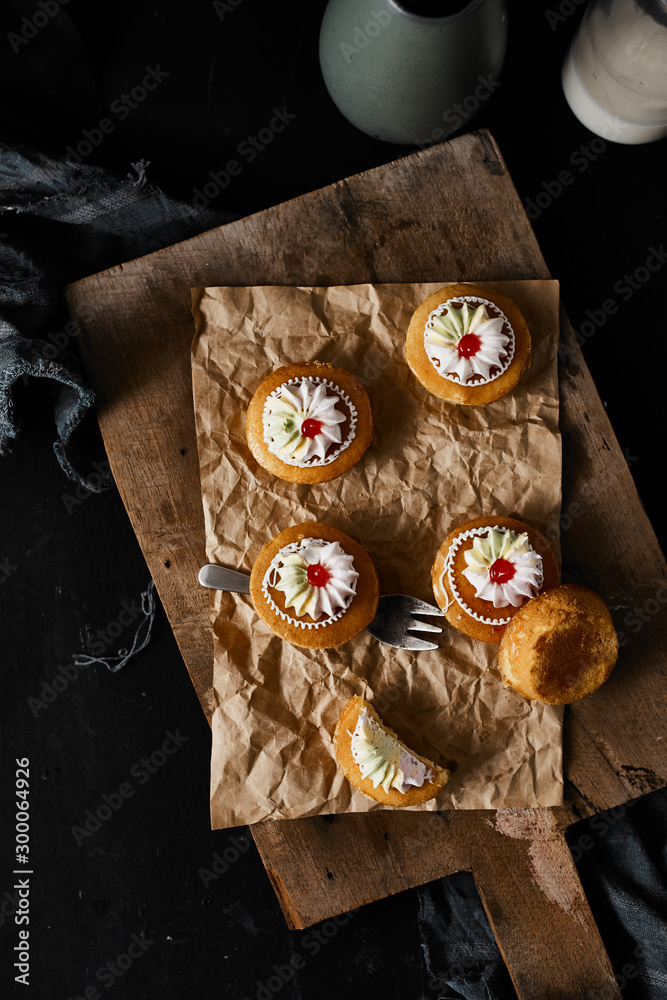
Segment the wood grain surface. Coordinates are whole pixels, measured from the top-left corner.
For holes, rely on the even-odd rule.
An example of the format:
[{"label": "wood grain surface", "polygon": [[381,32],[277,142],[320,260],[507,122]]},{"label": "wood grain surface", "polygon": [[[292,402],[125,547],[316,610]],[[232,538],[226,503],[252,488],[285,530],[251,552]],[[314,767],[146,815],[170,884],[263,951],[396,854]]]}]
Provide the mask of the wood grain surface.
[{"label": "wood grain surface", "polygon": [[[205,555],[190,378],[190,286],[506,279],[551,277],[493,138],[482,130],[414,154],[75,283],[66,292],[73,316],[83,329],[82,348],[89,377],[99,394],[99,420],[112,471],[206,715],[210,719],[214,705],[208,595],[197,586],[197,573]],[[289,924],[298,928],[407,887],[465,868],[473,869],[493,926],[521,997],[618,995],[600,940],[562,836],[549,833],[541,870],[568,871],[576,908],[551,899],[534,871],[538,834],[520,837],[494,826],[496,813],[473,813],[434,817],[390,813],[340,817],[330,826],[320,819],[260,824],[252,832]],[[561,382],[561,427],[563,438],[563,579],[589,585],[603,594],[619,623],[656,597],[667,578],[667,567],[580,351],[563,314]],[[557,818],[558,830],[578,817],[619,804],[667,782],[663,716],[665,623],[646,613],[621,638],[621,659],[609,682],[594,697],[574,705],[566,715],[565,758],[569,805]],[[557,931],[537,961],[533,935],[547,931],[553,918]],[[588,960],[579,946],[583,933],[590,947]],[[572,985],[555,993],[556,983]]]}]

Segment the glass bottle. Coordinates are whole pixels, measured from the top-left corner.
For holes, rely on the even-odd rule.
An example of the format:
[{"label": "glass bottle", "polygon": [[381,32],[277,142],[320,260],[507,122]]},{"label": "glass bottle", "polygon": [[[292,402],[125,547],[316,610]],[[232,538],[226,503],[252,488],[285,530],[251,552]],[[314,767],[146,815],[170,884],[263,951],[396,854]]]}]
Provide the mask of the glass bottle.
[{"label": "glass bottle", "polygon": [[564,62],[562,74],[563,91],[571,109],[583,124],[602,138],[626,144],[651,142],[667,135],[667,0],[594,0],[587,9]]}]

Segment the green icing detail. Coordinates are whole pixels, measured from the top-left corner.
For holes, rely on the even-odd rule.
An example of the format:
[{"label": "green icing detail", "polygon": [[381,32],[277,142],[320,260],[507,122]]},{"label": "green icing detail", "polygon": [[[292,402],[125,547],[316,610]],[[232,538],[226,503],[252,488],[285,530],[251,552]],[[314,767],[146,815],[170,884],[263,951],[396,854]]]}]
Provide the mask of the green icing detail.
[{"label": "green icing detail", "polygon": [[499,558],[505,558],[515,550],[521,548],[525,550],[528,546],[528,537],[525,532],[519,535],[510,530],[502,531],[492,527],[485,536],[476,536],[469,554],[472,560],[479,565],[490,566]]},{"label": "green icing detail", "polygon": [[376,789],[380,784],[386,793],[393,787],[403,793],[404,774],[398,766],[397,761],[400,754],[400,745],[388,734],[362,721],[358,732],[353,739],[355,753],[354,758],[364,778],[369,778]]},{"label": "green icing detail", "polygon": [[285,595],[285,609],[294,608],[296,615],[301,616],[310,613],[314,605],[316,598],[312,587],[307,578],[308,565],[298,553],[293,553],[284,558],[283,564],[279,569],[279,580],[274,588]]},{"label": "green icing detail", "polygon": [[473,327],[478,325],[478,321],[487,321],[489,317],[484,304],[479,305],[474,311],[469,310],[467,302],[463,304],[460,309],[449,305],[446,312],[433,318],[431,326],[428,331],[429,335],[434,334],[450,346],[455,346]]}]

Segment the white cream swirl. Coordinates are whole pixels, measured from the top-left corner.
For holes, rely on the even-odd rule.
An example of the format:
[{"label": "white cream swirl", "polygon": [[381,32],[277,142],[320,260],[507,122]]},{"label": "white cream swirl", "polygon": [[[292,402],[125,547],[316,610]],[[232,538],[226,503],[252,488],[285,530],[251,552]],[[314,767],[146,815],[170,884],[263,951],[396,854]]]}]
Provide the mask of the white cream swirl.
[{"label": "white cream swirl", "polygon": [[491,603],[497,608],[509,606],[518,607],[527,599],[536,595],[543,583],[543,559],[530,545],[527,533],[517,534],[509,529],[493,527],[486,534],[475,536],[472,547],[463,553],[468,568],[461,573],[475,589],[475,596]]},{"label": "white cream swirl", "polygon": [[332,445],[339,445],[336,455],[350,443],[354,434],[353,426],[345,442],[342,441],[341,426],[347,419],[346,414],[335,407],[341,402],[340,396],[334,392],[327,392],[327,382],[303,377],[284,384],[269,395],[266,401],[263,414],[264,440],[269,450],[283,461],[293,465],[320,464],[331,457],[326,455]]},{"label": "white cream swirl", "polygon": [[[508,321],[502,313],[498,316],[491,317],[486,307],[490,302],[470,297],[453,300],[462,303],[460,307],[445,303],[430,314],[424,333],[424,346],[430,361],[441,376],[463,383],[480,384],[493,380],[507,368],[514,354],[514,336]],[[506,324],[509,334],[504,331]]]},{"label": "white cream swirl", "polygon": [[400,744],[396,739],[386,732],[365,709],[360,714],[354,731],[351,735],[351,750],[353,758],[359,767],[363,778],[369,778],[376,789],[380,784],[386,793],[392,788],[403,794],[411,787],[419,787],[433,778],[433,771]]},{"label": "white cream swirl", "polygon": [[347,609],[356,593],[356,586],[359,575],[354,566],[353,557],[344,551],[339,542],[330,542],[320,539],[304,539],[298,547],[288,546],[279,559],[274,559],[274,579],[268,583],[284,594],[286,609],[292,608],[298,617],[309,616],[315,621],[324,615],[329,618]]}]

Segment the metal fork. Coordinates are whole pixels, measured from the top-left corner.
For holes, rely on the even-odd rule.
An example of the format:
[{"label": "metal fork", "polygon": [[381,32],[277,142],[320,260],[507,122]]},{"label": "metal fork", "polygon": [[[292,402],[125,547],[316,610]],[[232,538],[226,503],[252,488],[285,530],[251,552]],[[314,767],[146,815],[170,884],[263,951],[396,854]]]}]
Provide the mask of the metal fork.
[{"label": "metal fork", "polygon": [[[439,648],[437,643],[420,638],[410,632],[442,633],[443,627],[412,617],[416,615],[444,617],[440,608],[407,595],[392,594],[380,596],[376,616],[366,630],[379,641],[392,647],[413,650],[431,650]],[[250,594],[249,583],[250,577],[246,574],[208,563],[199,572],[199,583],[207,588],[242,594]]]}]

